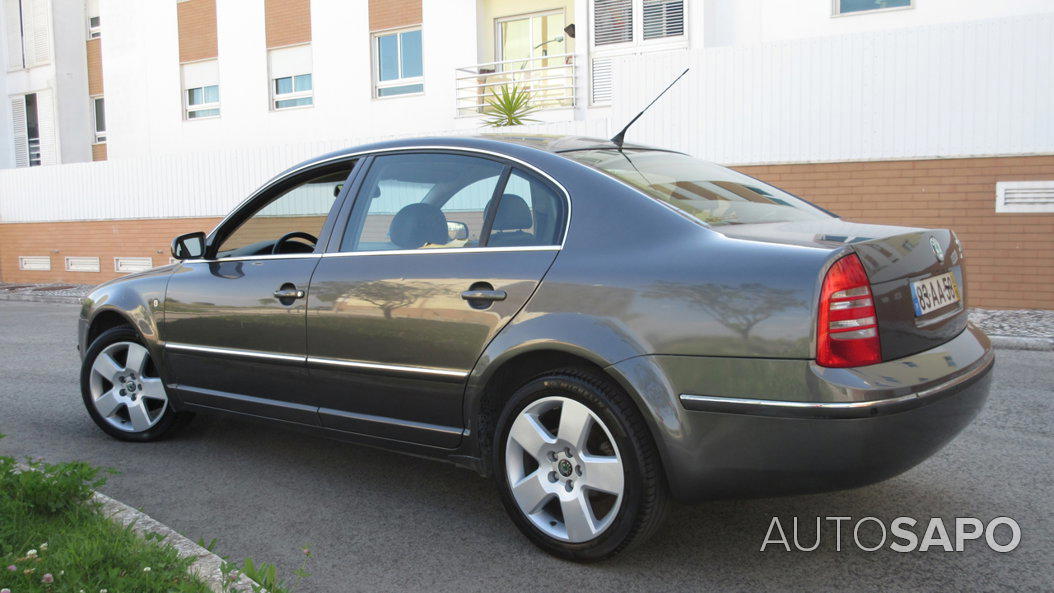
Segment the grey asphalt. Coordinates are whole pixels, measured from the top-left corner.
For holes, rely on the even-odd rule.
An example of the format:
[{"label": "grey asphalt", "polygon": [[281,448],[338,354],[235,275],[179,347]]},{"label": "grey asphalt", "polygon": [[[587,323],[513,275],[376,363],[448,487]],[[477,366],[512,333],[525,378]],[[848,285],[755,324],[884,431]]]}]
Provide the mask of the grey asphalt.
[{"label": "grey asphalt", "polygon": [[[661,532],[646,546],[601,564],[582,566],[556,560],[531,547],[506,518],[490,482],[453,466],[335,442],[248,421],[200,416],[176,438],[153,444],[127,444],[110,439],[94,426],[82,407],[77,380],[79,363],[75,350],[76,306],[7,302],[0,304],[0,429],[0,453],[58,461],[78,459],[119,470],[101,491],[143,511],[191,538],[218,539],[219,554],[276,563],[287,575],[301,562],[301,546],[309,546],[317,557],[307,566],[312,575],[298,590],[323,593],[353,591],[539,591],[848,590],[1054,590],[1054,353],[1000,350],[991,400],[979,418],[945,449],[914,469],[881,484],[845,492],[772,499],[711,502],[696,506],[675,506]],[[898,516],[914,517],[922,525],[935,516],[951,528],[955,517],[1011,517],[1021,525],[1021,545],[1009,554],[989,550],[982,541],[967,542],[965,552],[895,552],[886,547],[870,554],[852,545],[852,529],[842,526],[842,552],[835,551],[834,522],[826,522],[819,550],[786,552],[778,545],[759,551],[773,516],[788,528],[795,516],[813,531],[817,516],[877,517],[888,522]],[[861,542],[872,546],[880,536],[872,523],[863,524]],[[816,532],[803,530],[803,546]]]}]

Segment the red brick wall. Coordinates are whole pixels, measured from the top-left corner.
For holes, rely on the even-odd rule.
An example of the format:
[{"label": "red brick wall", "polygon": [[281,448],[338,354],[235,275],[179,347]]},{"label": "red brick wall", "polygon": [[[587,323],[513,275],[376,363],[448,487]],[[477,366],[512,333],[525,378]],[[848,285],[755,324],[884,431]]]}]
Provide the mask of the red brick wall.
[{"label": "red brick wall", "polygon": [[992,308],[1031,308],[1054,309],[1054,214],[995,213],[995,182],[1000,181],[1027,180],[1054,180],[1054,156],[1037,156],[876,162],[776,165],[741,167],[737,169],[811,201],[851,221],[909,226],[951,228],[964,244],[966,254],[968,303],[972,306]]},{"label": "red brick wall", "polygon": [[265,21],[266,43],[268,48],[273,48],[302,43],[311,42],[310,5],[310,0],[265,0]]},{"label": "red brick wall", "polygon": [[218,51],[216,12],[215,0],[189,0],[177,3],[178,38],[179,42],[179,59],[181,63],[213,58],[217,57]]},{"label": "red brick wall", "polygon": [[[171,240],[178,235],[199,230],[208,231],[218,223],[218,218],[168,219],[42,223],[12,223],[0,224],[0,280],[7,282],[45,283],[64,282],[79,284],[95,284],[123,275],[114,272],[114,257],[151,257],[154,265],[163,265],[169,262]],[[67,272],[64,265],[66,256],[96,256],[100,258],[100,273]],[[19,270],[17,257],[51,255],[51,272]]]},{"label": "red brick wall", "polygon": [[369,16],[370,30],[375,31],[399,27],[417,25],[422,23],[422,7],[421,0],[369,0]]}]

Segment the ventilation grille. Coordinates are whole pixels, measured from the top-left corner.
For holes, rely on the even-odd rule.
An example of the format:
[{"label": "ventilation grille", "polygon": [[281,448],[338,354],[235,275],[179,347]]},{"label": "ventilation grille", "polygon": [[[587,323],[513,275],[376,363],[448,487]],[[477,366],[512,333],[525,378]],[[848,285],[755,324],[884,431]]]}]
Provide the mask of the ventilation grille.
[{"label": "ventilation grille", "polygon": [[680,36],[684,34],[684,0],[643,0],[643,36],[644,40],[675,36]]},{"label": "ventilation grille", "polygon": [[1054,180],[1049,181],[1027,181],[997,182],[996,187],[996,212],[1041,212],[1045,213],[1054,212]]},{"label": "ventilation grille", "polygon": [[18,96],[11,99],[11,104],[13,135],[15,154],[15,167],[28,167],[30,163],[28,141],[25,101],[24,96]]},{"label": "ventilation grille", "polygon": [[591,67],[592,99],[592,103],[610,103],[613,96],[613,60],[610,58],[597,58],[592,60]]},{"label": "ventilation grille", "polygon": [[19,270],[36,271],[51,271],[51,261],[50,256],[19,256]]},{"label": "ventilation grille", "polygon": [[599,46],[631,42],[633,38],[633,19],[632,0],[594,0],[594,25],[593,29],[594,33],[593,42],[594,46]]},{"label": "ventilation grille", "polygon": [[130,273],[148,270],[153,267],[152,258],[148,257],[114,257],[114,263],[115,271],[121,273]]},{"label": "ventilation grille", "polygon": [[100,261],[98,257],[65,257],[65,267],[66,271],[77,272],[100,272]]}]

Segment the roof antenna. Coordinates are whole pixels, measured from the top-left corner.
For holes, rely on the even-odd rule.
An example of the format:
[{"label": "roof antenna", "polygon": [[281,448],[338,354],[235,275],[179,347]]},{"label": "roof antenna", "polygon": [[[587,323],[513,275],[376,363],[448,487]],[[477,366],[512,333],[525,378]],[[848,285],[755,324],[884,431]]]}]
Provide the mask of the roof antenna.
[{"label": "roof antenna", "polygon": [[625,135],[627,131],[648,109],[690,70],[687,68],[678,76],[657,96],[620,131],[620,132],[609,140],[616,145],[618,150],[621,151],[623,147]]}]

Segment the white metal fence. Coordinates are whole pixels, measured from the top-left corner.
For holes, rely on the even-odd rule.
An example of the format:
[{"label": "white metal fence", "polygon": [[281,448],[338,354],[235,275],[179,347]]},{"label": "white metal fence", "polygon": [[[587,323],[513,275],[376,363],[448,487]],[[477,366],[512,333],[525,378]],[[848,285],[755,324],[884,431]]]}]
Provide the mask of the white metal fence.
[{"label": "white metal fence", "polygon": [[755,46],[714,48],[621,58],[616,62],[612,128],[619,128],[687,66],[692,71],[634,126],[627,140],[680,149],[709,160],[730,164],[866,160],[1015,154],[1054,153],[1054,14],[1038,15],[763,44]]},{"label": "white metal fence", "polygon": [[[20,222],[221,216],[276,174],[306,159],[331,151],[396,137],[361,138],[182,155],[2,170],[0,174],[0,222]],[[607,134],[606,120],[549,123],[500,129],[504,132],[519,134],[570,134],[603,136]],[[413,135],[465,135],[465,130],[424,133]],[[495,132],[494,127],[477,132]]]},{"label": "white metal fence", "polygon": [[527,97],[530,106],[539,109],[569,108],[575,105],[575,91],[576,85],[574,59],[573,54],[535,56],[524,59],[486,63],[456,69],[456,107],[458,116],[488,115],[494,112],[493,104],[504,92],[518,91]]}]

